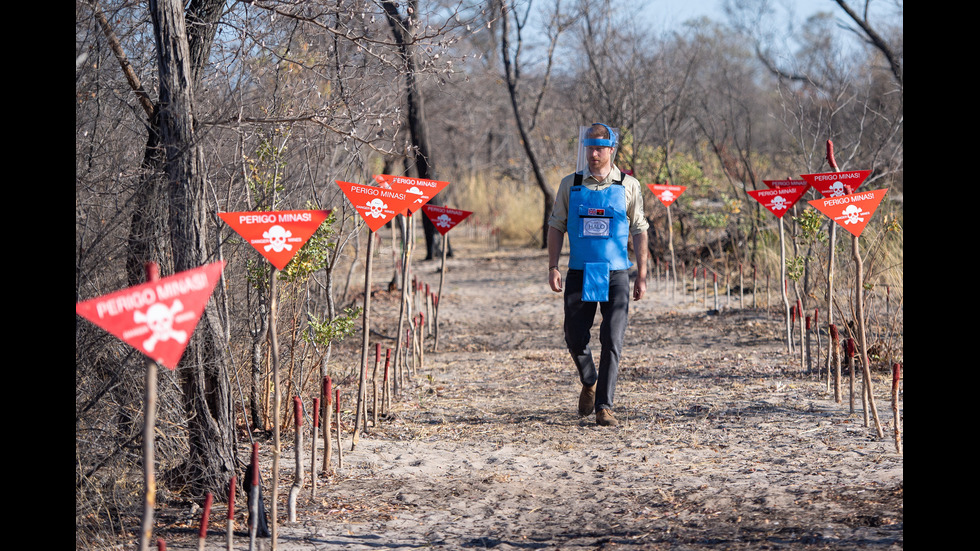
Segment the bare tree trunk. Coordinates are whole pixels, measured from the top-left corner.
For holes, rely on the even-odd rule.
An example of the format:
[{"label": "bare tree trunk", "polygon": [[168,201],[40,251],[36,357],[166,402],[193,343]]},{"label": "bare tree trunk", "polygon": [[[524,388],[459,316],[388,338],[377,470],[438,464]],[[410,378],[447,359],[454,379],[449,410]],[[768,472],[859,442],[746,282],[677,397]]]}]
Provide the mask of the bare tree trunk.
[{"label": "bare tree trunk", "polygon": [[264,393],[263,374],[263,345],[268,338],[269,326],[268,297],[267,289],[261,279],[255,290],[258,296],[258,327],[252,330],[252,369],[250,400],[250,413],[252,421],[252,429],[263,428],[267,425],[263,414],[262,399]]},{"label": "bare tree trunk", "polygon": [[[142,282],[143,268],[146,262],[156,262],[160,267],[161,273],[173,273],[171,245],[169,241],[167,181],[162,172],[166,160],[160,139],[159,105],[154,105],[144,90],[113,31],[93,1],[89,0],[121,66],[147,115],[148,136],[141,168],[141,178],[134,197],[134,205],[127,250],[127,271],[129,283],[135,285]],[[223,5],[223,0],[192,0],[187,8],[187,20],[190,26],[185,28],[191,79],[186,85],[193,86],[197,83],[200,70],[209,53]]]},{"label": "bare tree trunk", "polygon": [[530,137],[525,128],[519,108],[517,85],[519,72],[517,66],[512,66],[509,50],[509,19],[506,1],[500,0],[500,8],[502,28],[501,50],[509,96],[522,143],[534,174],[536,182],[543,195],[542,248],[547,248],[548,232],[548,223],[555,198],[555,193],[547,184],[532,147]]},{"label": "bare tree trunk", "polygon": [[[208,219],[205,178],[200,147],[196,142],[193,125],[194,104],[189,50],[182,3],[173,0],[150,0],[150,8],[157,48],[160,93],[158,110],[161,143],[170,202],[168,211],[174,271],[183,271],[197,267],[208,261]],[[232,429],[232,405],[228,371],[230,360],[216,301],[211,299],[206,307],[194,336],[186,350],[180,366],[188,424],[189,456],[183,468],[183,474],[194,495],[222,492],[234,470],[234,435]]]},{"label": "bare tree trunk", "polygon": [[[415,20],[419,12],[417,0],[411,0],[407,8],[409,15],[403,18],[399,13],[397,4],[391,0],[384,0],[382,4],[390,27],[397,43],[405,66],[405,81],[407,97],[407,116],[412,145],[414,150],[413,160],[419,179],[434,179],[435,170],[429,148],[424,100],[418,83],[413,31]],[[434,259],[437,245],[435,228],[428,217],[422,216],[422,222],[426,243],[426,260]],[[429,202],[434,205],[443,205],[442,198],[433,197]]]}]

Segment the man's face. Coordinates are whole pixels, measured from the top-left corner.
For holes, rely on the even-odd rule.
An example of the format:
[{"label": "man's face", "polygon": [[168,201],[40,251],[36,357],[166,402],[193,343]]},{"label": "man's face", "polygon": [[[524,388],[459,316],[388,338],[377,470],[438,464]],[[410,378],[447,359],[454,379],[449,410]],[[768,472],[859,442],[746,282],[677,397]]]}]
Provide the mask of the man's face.
[{"label": "man's face", "polygon": [[603,169],[610,165],[613,148],[604,146],[588,146],[586,149],[586,154],[590,168],[594,170]]}]

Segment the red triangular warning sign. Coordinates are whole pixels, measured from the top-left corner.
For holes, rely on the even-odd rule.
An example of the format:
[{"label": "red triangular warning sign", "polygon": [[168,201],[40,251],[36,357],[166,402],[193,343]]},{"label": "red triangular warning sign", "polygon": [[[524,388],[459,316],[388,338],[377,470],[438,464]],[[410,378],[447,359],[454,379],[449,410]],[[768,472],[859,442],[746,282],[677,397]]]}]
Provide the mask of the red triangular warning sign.
[{"label": "red triangular warning sign", "polygon": [[[839,197],[851,193],[855,193],[863,182],[870,174],[871,170],[862,170],[858,171],[853,171],[811,174],[805,174],[800,176],[812,186],[824,197]],[[849,192],[847,188],[851,188]]]},{"label": "red triangular warning sign", "polygon": [[665,206],[669,206],[686,190],[686,186],[669,185],[670,184],[646,184],[651,191]]},{"label": "red triangular warning sign", "polygon": [[329,214],[330,210],[291,210],[282,211],[225,212],[219,213],[220,217],[278,269],[282,270],[316,231]]},{"label": "red triangular warning sign", "polygon": [[809,186],[808,182],[805,180],[762,180],[768,188],[786,187],[793,186]]},{"label": "red triangular warning sign", "polygon": [[463,220],[469,216],[473,212],[450,208],[444,206],[430,205],[426,204],[422,208],[424,212],[440,234],[444,235]]},{"label": "red triangular warning sign", "polygon": [[780,219],[785,213],[797,202],[806,190],[807,186],[788,186],[759,190],[747,190],[747,193]]},{"label": "red triangular warning sign", "polygon": [[448,182],[431,180],[399,176],[383,175],[375,175],[375,179],[380,183],[388,184],[392,189],[406,193],[411,197],[408,207],[410,214],[417,212],[422,206],[426,204],[445,187],[450,183]]},{"label": "red triangular warning sign", "polygon": [[413,198],[398,190],[381,187],[356,184],[337,180],[338,184],[348,199],[370,228],[372,232],[377,231],[396,216],[405,212],[409,203]]},{"label": "red triangular warning sign", "polygon": [[825,198],[809,201],[809,203],[842,227],[854,235],[859,237],[888,190],[886,189],[875,190],[836,197]]},{"label": "red triangular warning sign", "polygon": [[214,288],[219,280],[224,260],[75,304],[77,313],[140,351],[158,363],[170,369],[175,369],[193,333]]}]

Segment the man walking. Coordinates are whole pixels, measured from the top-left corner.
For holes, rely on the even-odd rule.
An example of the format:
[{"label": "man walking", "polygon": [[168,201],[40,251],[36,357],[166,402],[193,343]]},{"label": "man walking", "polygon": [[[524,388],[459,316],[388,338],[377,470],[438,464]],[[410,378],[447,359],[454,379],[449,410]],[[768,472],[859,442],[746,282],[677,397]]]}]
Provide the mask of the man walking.
[{"label": "man walking", "polygon": [[[637,265],[637,274],[632,293],[633,300],[640,300],[646,291],[647,237],[648,223],[644,215],[642,193],[638,180],[622,172],[613,163],[617,141],[616,133],[605,124],[597,123],[589,126],[580,142],[580,159],[583,151],[587,166],[562,179],[549,222],[548,248],[549,258],[549,285],[554,292],[564,292],[564,334],[567,347],[579,372],[582,388],[577,412],[584,417],[596,411],[596,423],[601,426],[614,426],[617,422],[612,410],[614,395],[630,300],[628,246],[631,238]],[[601,313],[600,338],[601,351],[597,370],[589,343],[597,305]],[[569,238],[570,254],[564,287],[558,263],[566,232]]]}]

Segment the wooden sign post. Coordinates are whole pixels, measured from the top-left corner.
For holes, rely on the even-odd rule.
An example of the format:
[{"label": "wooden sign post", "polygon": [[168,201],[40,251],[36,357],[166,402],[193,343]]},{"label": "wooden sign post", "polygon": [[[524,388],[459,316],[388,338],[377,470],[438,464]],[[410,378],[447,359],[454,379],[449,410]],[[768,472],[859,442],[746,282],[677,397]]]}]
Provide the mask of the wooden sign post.
[{"label": "wooden sign post", "polygon": [[[372,278],[372,264],[374,245],[374,233],[397,216],[405,211],[409,202],[414,199],[411,195],[394,189],[356,184],[337,180],[336,182],[355,209],[360,215],[371,231],[368,241],[365,266],[365,284],[363,304],[362,345],[358,393],[356,403],[352,443],[352,450],[357,447],[365,406],[365,387],[370,329],[370,305]],[[340,419],[338,414],[338,441]]]},{"label": "wooden sign post", "polygon": [[423,211],[443,238],[442,257],[442,262],[440,270],[440,281],[433,308],[436,312],[430,318],[434,327],[434,344],[433,351],[437,351],[439,342],[439,330],[438,315],[445,278],[446,270],[446,258],[448,246],[448,232],[471,214],[473,212],[428,204],[423,207]]},{"label": "wooden sign post", "polygon": [[686,186],[669,185],[669,183],[664,184],[648,184],[648,187],[651,191],[664,205],[667,211],[668,241],[670,256],[670,264],[668,268],[673,274],[672,298],[673,300],[677,284],[676,265],[673,243],[673,235],[670,205],[686,190]]},{"label": "wooden sign post", "polygon": [[157,397],[157,365],[163,365],[172,370],[176,368],[187,346],[225,264],[220,261],[160,279],[158,266],[152,262],[146,266],[146,283],[77,303],[76,313],[94,323],[146,355],[143,446],[144,482],[144,497],[140,541],[140,550],[149,550],[154,515],[156,490],[154,466],[155,460],[154,438]]},{"label": "wooden sign post", "polygon": [[221,218],[274,266],[270,272],[270,353],[273,372],[274,412],[273,419],[274,423],[273,432],[274,439],[272,489],[272,548],[276,549],[278,533],[278,498],[279,462],[281,450],[279,422],[281,405],[277,319],[278,272],[286,267],[295,255],[316,231],[329,214],[330,210],[289,210],[285,211],[258,211],[218,213]]},{"label": "wooden sign post", "polygon": [[783,218],[785,214],[800,199],[808,186],[786,186],[760,190],[747,190],[747,193],[755,199],[777,217],[779,225],[782,295],[784,305],[787,353],[793,354],[792,332],[790,316],[790,306],[787,291],[785,240]]},{"label": "wooden sign post", "polygon": [[[836,223],[852,234],[852,254],[855,264],[855,292],[857,332],[859,349],[870,409],[874,419],[875,428],[879,438],[883,438],[884,434],[874,400],[867,343],[863,290],[864,268],[859,246],[859,238],[874,212],[884,197],[887,188],[873,191],[850,193],[837,197],[819,199],[808,202]],[[837,165],[834,159],[832,142],[828,141],[827,150],[827,160],[836,171]]]}]

